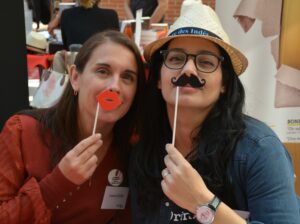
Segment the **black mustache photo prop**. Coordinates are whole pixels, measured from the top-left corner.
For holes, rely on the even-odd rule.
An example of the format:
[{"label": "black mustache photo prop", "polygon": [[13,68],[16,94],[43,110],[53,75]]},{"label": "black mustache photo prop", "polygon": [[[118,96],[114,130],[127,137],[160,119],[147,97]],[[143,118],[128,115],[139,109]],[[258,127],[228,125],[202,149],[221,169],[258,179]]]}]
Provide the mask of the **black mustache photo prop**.
[{"label": "black mustache photo prop", "polygon": [[177,80],[176,77],[173,77],[171,80],[171,81],[175,86],[179,86],[182,87],[188,85],[186,84],[190,84],[191,87],[196,88],[200,88],[204,86],[206,82],[206,80],[204,79],[199,80],[197,76],[193,75],[188,76],[185,74],[181,75]]}]

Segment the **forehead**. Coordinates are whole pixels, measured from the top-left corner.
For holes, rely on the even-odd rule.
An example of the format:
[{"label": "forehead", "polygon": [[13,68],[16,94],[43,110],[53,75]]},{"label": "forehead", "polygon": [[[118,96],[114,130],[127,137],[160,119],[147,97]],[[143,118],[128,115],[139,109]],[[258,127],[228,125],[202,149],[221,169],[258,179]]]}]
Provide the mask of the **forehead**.
[{"label": "forehead", "polygon": [[91,58],[96,57],[108,57],[112,55],[116,56],[117,55],[122,55],[124,54],[134,56],[132,51],[130,50],[126,47],[118,43],[113,42],[109,41],[106,41],[96,47],[93,51],[91,55]]},{"label": "forehead", "polygon": [[170,44],[168,45],[168,49],[175,48],[179,48],[187,51],[191,53],[192,52],[199,52],[205,50],[205,51],[209,51],[213,53],[219,53],[219,47],[214,43],[208,40],[200,38],[194,37],[185,37],[181,38],[176,38],[170,41]]},{"label": "forehead", "polygon": [[90,58],[88,64],[101,63],[105,63],[119,65],[125,66],[131,68],[135,68],[135,70],[137,66],[137,62],[136,62],[134,53],[131,50],[124,46],[120,44],[109,41],[108,41],[96,47],[92,53]]}]

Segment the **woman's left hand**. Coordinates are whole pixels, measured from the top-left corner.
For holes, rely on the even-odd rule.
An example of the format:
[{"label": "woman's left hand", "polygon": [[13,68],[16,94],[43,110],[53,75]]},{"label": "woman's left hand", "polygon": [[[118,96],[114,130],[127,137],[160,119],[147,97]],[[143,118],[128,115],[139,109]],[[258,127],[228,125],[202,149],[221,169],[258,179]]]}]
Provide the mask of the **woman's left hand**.
[{"label": "woman's left hand", "polygon": [[162,189],[165,195],[176,204],[181,207],[186,209],[193,213],[195,213],[198,205],[205,204],[211,201],[214,195],[213,193],[209,191],[200,175],[174,146],[170,144],[167,144],[166,147],[167,154],[164,159],[166,167],[162,172],[163,179],[161,183]]}]

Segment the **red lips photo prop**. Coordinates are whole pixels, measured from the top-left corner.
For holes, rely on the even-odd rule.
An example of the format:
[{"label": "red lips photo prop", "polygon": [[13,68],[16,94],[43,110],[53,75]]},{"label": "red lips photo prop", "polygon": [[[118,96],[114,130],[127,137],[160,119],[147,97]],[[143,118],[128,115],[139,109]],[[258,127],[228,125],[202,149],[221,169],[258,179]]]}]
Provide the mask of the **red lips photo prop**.
[{"label": "red lips photo prop", "polygon": [[107,110],[108,111],[116,109],[121,103],[121,101],[118,94],[114,91],[108,90],[106,90],[97,95],[97,99],[100,105],[103,110]]}]

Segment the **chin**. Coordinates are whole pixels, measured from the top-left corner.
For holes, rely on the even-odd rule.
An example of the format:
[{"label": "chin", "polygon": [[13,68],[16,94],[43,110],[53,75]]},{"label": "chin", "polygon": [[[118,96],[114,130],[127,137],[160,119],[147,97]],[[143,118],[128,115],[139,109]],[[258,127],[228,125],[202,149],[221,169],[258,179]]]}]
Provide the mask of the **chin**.
[{"label": "chin", "polygon": [[122,118],[125,114],[126,113],[122,114],[124,113],[120,114],[121,113],[115,113],[111,111],[105,114],[102,114],[102,117],[100,113],[99,119],[101,122],[110,123],[115,123]]}]

